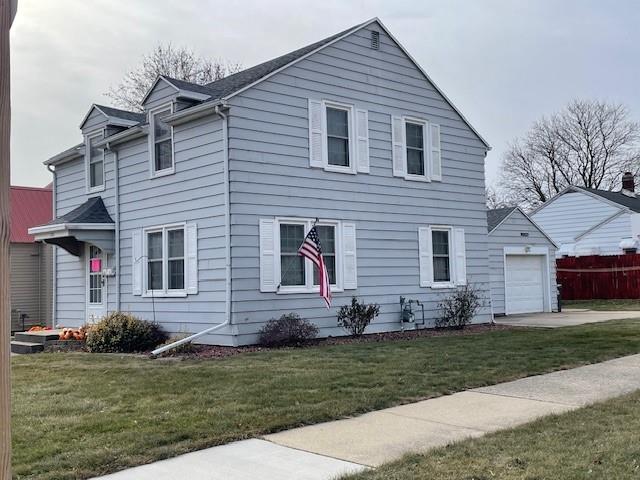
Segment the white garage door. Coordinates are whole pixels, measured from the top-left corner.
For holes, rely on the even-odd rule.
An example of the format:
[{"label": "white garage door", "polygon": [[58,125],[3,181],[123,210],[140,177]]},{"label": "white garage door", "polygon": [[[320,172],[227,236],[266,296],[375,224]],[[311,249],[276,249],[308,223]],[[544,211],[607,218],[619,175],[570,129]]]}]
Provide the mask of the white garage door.
[{"label": "white garage door", "polygon": [[510,314],[540,312],[544,311],[544,287],[543,266],[544,256],[528,255],[506,255],[506,277],[505,282],[506,304],[506,313]]}]

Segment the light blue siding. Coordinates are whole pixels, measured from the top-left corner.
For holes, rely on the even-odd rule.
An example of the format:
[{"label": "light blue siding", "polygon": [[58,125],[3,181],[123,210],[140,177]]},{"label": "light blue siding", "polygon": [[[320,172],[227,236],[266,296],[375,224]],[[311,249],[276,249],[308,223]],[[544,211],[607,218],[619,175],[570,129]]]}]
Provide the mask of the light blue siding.
[{"label": "light blue siding", "polygon": [[[553,311],[557,310],[557,298],[555,253],[556,247],[520,212],[516,210],[501,224],[489,234],[489,264],[491,284],[491,294],[493,314],[500,315],[505,313],[504,247],[519,246],[546,247],[549,252],[549,264],[551,295],[551,307]],[[523,237],[520,233],[527,233],[528,237]]]},{"label": "light blue siding", "polygon": [[177,92],[176,88],[172,86],[164,80],[159,80],[147,97],[144,106],[145,110],[149,110],[168,103],[175,101]]},{"label": "light blue siding", "polygon": [[[336,308],[349,301],[352,294],[381,305],[381,313],[369,331],[399,330],[399,295],[426,301],[429,326],[437,314],[437,302],[447,291],[419,288],[418,227],[431,224],[448,225],[465,228],[468,280],[480,289],[488,304],[489,290],[486,221],[484,201],[484,145],[395,44],[381,31],[381,47],[378,52],[369,48],[369,27],[334,44],[230,99],[229,126],[232,254],[233,320],[239,334],[239,343],[252,342],[262,323],[285,312],[296,311],[321,326],[321,335],[339,335],[344,333],[336,325]],[[333,219],[357,223],[358,289],[334,294],[334,307],[327,311],[317,294],[280,294],[259,292],[259,218],[278,216]],[[370,174],[347,175],[309,168],[308,98],[345,102],[369,110]],[[391,115],[411,115],[425,117],[441,125],[443,181],[430,183],[412,182],[392,177],[391,154]],[[475,321],[489,321],[489,309],[485,307]]]}]

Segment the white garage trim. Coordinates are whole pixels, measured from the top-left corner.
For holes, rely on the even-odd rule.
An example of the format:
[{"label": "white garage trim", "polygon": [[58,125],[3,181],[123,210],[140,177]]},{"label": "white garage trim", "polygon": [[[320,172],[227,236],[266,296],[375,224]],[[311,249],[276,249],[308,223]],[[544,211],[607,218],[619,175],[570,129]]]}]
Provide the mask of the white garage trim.
[{"label": "white garage trim", "polygon": [[507,256],[512,255],[525,256],[537,256],[542,257],[543,263],[543,286],[544,296],[543,303],[545,312],[551,312],[551,277],[549,265],[549,250],[547,247],[537,246],[505,246],[503,250],[504,287],[505,309],[505,315],[511,314],[507,289]]}]

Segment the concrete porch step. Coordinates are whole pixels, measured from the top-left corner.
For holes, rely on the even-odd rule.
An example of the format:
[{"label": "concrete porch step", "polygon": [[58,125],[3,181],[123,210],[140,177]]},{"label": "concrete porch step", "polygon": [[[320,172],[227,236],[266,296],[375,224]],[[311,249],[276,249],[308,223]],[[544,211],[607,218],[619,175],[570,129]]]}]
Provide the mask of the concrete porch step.
[{"label": "concrete porch step", "polygon": [[47,330],[49,331],[27,332],[16,332],[14,337],[16,341],[30,343],[36,343],[44,345],[48,342],[58,340],[60,331],[58,330]]},{"label": "concrete porch step", "polygon": [[15,340],[11,342],[11,352],[19,354],[28,354],[40,352],[44,350],[44,344],[40,343],[28,342]]}]

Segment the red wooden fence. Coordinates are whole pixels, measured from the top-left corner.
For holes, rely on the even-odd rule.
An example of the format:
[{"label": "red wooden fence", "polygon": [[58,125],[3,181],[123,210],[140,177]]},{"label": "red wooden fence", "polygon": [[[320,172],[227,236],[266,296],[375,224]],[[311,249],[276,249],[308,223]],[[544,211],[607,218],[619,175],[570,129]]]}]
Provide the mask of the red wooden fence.
[{"label": "red wooden fence", "polygon": [[617,299],[640,299],[640,254],[628,254],[626,255],[566,257],[556,260],[557,274],[557,283],[561,285],[561,295],[564,300]]}]

